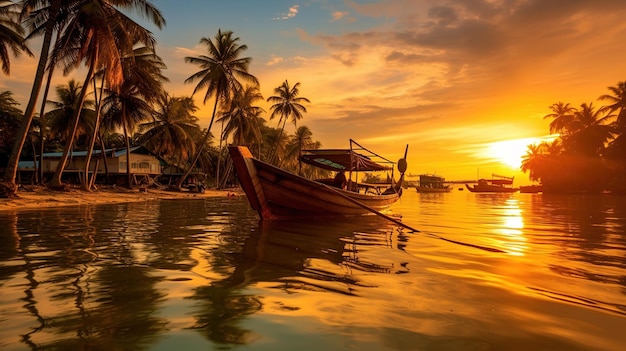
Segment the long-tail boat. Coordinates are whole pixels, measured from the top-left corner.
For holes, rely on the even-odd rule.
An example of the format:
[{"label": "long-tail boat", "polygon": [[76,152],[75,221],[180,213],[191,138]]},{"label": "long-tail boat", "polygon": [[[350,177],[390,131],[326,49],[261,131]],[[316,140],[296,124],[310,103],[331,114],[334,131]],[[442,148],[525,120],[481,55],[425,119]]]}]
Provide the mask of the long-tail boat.
[{"label": "long-tail boat", "polygon": [[515,188],[512,186],[514,177],[509,177],[493,174],[491,179],[479,179],[477,185],[472,186],[465,184],[468,190],[472,192],[482,193],[486,192],[495,193],[511,193],[519,191],[519,188]]},{"label": "long-tail boat", "polygon": [[[229,146],[229,150],[239,182],[251,206],[258,214],[262,220],[276,219],[317,218],[337,216],[354,216],[374,213],[386,210],[399,199],[402,193],[402,184],[407,166],[406,159],[407,146],[404,157],[397,162],[399,172],[401,173],[398,181],[394,182],[393,172],[395,163],[366,149],[351,139],[349,149],[328,149],[304,150],[300,158],[300,162],[331,171],[349,173],[346,189],[335,187],[331,178],[313,180],[295,174],[255,158],[246,146]],[[391,171],[390,183],[382,184],[361,183],[357,182],[359,172]]]}]

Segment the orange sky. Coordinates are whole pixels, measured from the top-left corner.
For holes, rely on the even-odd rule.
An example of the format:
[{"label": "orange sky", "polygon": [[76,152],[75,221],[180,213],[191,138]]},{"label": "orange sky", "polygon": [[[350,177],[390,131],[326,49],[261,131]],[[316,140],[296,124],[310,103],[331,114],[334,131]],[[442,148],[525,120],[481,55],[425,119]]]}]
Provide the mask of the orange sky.
[{"label": "orange sky", "polygon": [[[249,71],[261,81],[261,91],[266,98],[285,80],[301,83],[301,94],[311,100],[307,113],[299,124],[308,126],[324,147],[347,147],[349,137],[393,159],[400,157],[405,145],[409,144],[409,173],[436,173],[451,180],[490,177],[492,173],[515,175],[520,184],[528,183],[527,176],[508,166],[500,159],[524,152],[526,142],[548,136],[548,121],[543,119],[552,103],[563,101],[578,107],[583,102],[601,106],[598,96],[608,93],[608,87],[626,79],[626,50],[622,49],[626,31],[626,0],[453,0],[335,1],[331,0],[277,1],[266,4],[252,0],[236,0],[218,4],[207,2],[186,2],[184,8],[166,0],[153,1],[162,11],[169,24],[161,31],[153,29],[159,42],[158,52],[169,66],[166,74],[171,82],[165,87],[175,95],[191,96],[194,86],[182,82],[198,69],[184,62],[183,57],[205,54],[198,42],[201,37],[213,37],[219,28],[232,31],[248,48],[247,55],[254,59]],[[1,76],[0,90],[12,90],[25,107],[37,59],[22,58],[12,60],[11,77]],[[213,104],[202,105],[202,94],[196,100],[201,109],[198,113],[203,127],[207,125]],[[80,75],[56,78],[57,85],[75,77],[82,82]],[[292,134],[296,128],[288,123],[287,131]],[[40,43],[34,42],[29,46],[36,51]]]}]

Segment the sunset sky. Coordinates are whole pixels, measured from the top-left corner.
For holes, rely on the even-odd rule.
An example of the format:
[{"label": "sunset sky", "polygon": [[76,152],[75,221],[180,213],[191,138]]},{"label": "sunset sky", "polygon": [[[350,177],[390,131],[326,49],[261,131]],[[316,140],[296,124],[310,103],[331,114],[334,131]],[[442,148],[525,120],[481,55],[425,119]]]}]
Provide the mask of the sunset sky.
[{"label": "sunset sky", "polygon": [[[551,104],[562,101],[578,106],[586,101],[601,107],[600,95],[609,93],[608,88],[626,79],[626,20],[626,0],[289,0],[235,0],[223,1],[189,0],[184,1],[154,0],[154,4],[163,12],[168,24],[160,31],[152,27],[159,43],[158,53],[168,65],[166,89],[176,96],[190,96],[195,86],[183,82],[199,68],[184,62],[184,56],[196,56],[207,52],[198,43],[201,37],[213,38],[218,29],[231,30],[248,48],[246,55],[253,58],[250,72],[260,80],[262,94],[266,99],[286,78],[291,83],[301,82],[301,95],[311,100],[307,113],[298,125],[307,125],[325,148],[347,147],[349,137],[397,161],[409,143],[409,173],[435,173],[454,180],[490,177],[492,173],[515,175],[520,184],[528,183],[528,176],[509,166],[511,156],[523,154],[526,146],[539,138],[548,137],[548,120],[543,120]],[[12,61],[11,77],[1,76],[0,90],[11,90],[25,108],[37,58],[21,57]],[[202,105],[203,92],[196,97],[203,128],[208,125],[212,104]],[[56,83],[66,83],[72,77],[82,82],[82,76],[57,77]],[[29,45],[34,52],[41,46],[38,41]],[[295,132],[294,124],[287,124],[287,133]],[[276,126],[277,120],[271,120],[268,125]]]}]

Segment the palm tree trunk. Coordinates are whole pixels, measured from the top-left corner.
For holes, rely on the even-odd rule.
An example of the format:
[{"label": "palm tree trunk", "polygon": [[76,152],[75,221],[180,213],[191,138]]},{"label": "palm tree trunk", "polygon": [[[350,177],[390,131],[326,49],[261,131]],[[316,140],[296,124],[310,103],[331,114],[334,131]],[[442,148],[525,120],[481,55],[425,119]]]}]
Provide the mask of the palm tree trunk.
[{"label": "palm tree trunk", "polygon": [[68,140],[66,142],[62,156],[54,175],[49,183],[49,187],[57,188],[62,186],[61,178],[68,158],[69,152],[73,146],[73,142],[76,134],[81,112],[84,102],[87,90],[95,68],[96,63],[97,51],[93,56],[89,65],[89,69],[85,78],[81,91],[78,104],[74,112],[73,119],[73,129]]},{"label": "palm tree trunk", "polygon": [[48,59],[51,42],[57,16],[61,6],[61,0],[52,0],[50,6],[50,14],[47,22],[39,60],[28,104],[21,124],[16,136],[4,175],[3,181],[8,190],[11,191],[13,196],[17,193],[17,187],[15,183],[19,158],[29,129],[33,119],[35,107],[41,87],[46,66]]},{"label": "palm tree trunk", "polygon": [[202,142],[197,149],[191,163],[176,184],[176,187],[180,188],[185,179],[186,179],[199,158],[199,157],[203,150],[210,136],[210,132],[214,119],[218,102],[217,94],[216,96],[215,103],[210,123],[204,137],[203,138]]},{"label": "palm tree trunk", "polygon": [[224,122],[222,119],[221,128],[220,137],[218,153],[218,160],[216,169],[216,188],[220,188],[220,180],[219,182],[220,176],[220,169],[222,150],[223,130],[223,126]]},{"label": "palm tree trunk", "polygon": [[282,134],[284,130],[286,123],[286,117],[284,121],[283,120],[283,125],[279,133],[274,153],[274,156],[277,158],[276,163],[277,167],[280,167],[281,160],[280,159],[278,156],[277,149],[278,151],[278,146],[280,145]]},{"label": "palm tree trunk", "polygon": [[[89,177],[90,160],[92,156],[93,150],[98,133],[99,129],[101,114],[101,105],[102,95],[104,83],[104,75],[103,73],[100,91],[98,95],[96,84],[96,79],[93,80],[94,95],[96,106],[96,120],[94,124],[94,129],[92,135],[90,139],[90,144],[88,148],[85,163],[84,171],[85,177],[84,181],[82,185],[83,190],[90,191],[92,182]],[[97,174],[97,167],[95,168],[93,177],[95,178]]]},{"label": "palm tree trunk", "polygon": [[[54,70],[54,65],[49,67],[49,69],[46,84],[42,98],[42,100],[39,117],[40,119],[40,145],[39,168],[39,181],[40,185],[44,185],[43,159],[44,145],[45,136],[44,133],[44,123],[45,109],[47,98],[49,91]],[[57,30],[55,44],[58,40],[61,33]]]},{"label": "palm tree trunk", "polygon": [[123,128],[126,145],[126,151],[127,163],[126,161],[127,166],[126,170],[127,180],[127,186],[130,190],[132,187],[131,173],[130,146],[130,139],[128,136],[128,130],[126,120],[124,117]]},{"label": "palm tree trunk", "polygon": [[108,164],[106,157],[105,146],[102,136],[102,135],[99,131],[98,136],[100,142],[101,152],[101,153],[104,164],[105,176],[105,181],[108,186],[110,183],[110,177],[109,173]]}]

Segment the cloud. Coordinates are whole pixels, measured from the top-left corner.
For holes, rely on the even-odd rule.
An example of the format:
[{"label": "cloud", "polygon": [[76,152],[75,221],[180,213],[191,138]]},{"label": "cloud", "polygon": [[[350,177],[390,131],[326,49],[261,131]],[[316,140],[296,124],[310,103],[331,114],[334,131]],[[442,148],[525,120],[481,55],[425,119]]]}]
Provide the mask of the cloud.
[{"label": "cloud", "polygon": [[299,5],[292,5],[294,6],[290,7],[287,13],[280,14],[277,16],[272,19],[274,20],[288,20],[294,17],[298,14],[299,9]]},{"label": "cloud", "polygon": [[331,13],[332,19],[332,21],[338,21],[346,17],[350,14],[348,11],[335,11]]},{"label": "cloud", "polygon": [[284,61],[284,58],[272,55],[271,59],[265,64],[268,66],[272,66],[280,63]]}]

